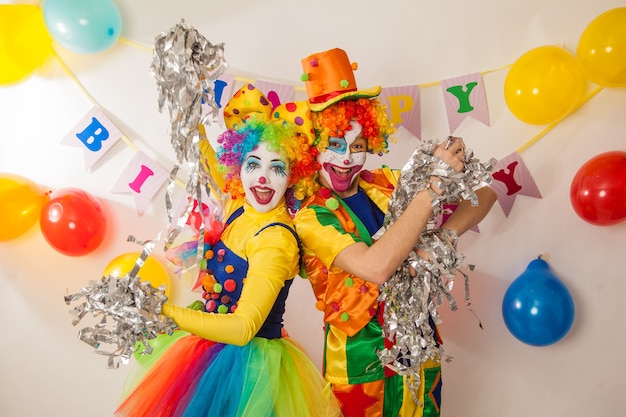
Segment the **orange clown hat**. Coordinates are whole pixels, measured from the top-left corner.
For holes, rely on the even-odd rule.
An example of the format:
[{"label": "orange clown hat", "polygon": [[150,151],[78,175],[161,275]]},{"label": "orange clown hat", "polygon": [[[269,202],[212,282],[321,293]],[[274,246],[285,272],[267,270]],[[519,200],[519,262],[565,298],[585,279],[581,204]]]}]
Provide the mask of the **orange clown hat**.
[{"label": "orange clown hat", "polygon": [[305,58],[301,61],[304,72],[300,79],[305,82],[310,110],[315,112],[320,111],[337,102],[344,99],[372,98],[378,96],[382,88],[378,86],[365,90],[358,90],[353,72],[358,69],[358,63],[350,63],[346,51],[336,48],[327,51],[315,53]]}]

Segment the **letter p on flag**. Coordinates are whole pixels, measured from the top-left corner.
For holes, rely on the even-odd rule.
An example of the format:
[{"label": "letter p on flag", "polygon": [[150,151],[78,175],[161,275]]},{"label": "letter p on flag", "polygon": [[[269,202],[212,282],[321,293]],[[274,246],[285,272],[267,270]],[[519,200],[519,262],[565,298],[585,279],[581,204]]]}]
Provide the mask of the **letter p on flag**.
[{"label": "letter p on flag", "polygon": [[407,85],[396,87],[386,87],[381,90],[380,98],[386,102],[387,106],[387,113],[390,121],[398,127],[402,126],[418,139],[421,139],[420,94],[419,86],[415,85]]}]

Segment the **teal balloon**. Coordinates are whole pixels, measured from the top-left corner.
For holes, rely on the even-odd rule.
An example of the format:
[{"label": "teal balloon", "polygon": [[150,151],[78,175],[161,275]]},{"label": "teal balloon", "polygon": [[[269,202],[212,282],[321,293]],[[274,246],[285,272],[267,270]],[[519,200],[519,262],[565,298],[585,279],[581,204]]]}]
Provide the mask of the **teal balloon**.
[{"label": "teal balloon", "polygon": [[561,280],[552,273],[548,264],[543,259],[537,259],[530,262],[526,270],[511,283],[504,296],[502,304],[502,314],[507,328],[518,340],[533,346],[545,346],[553,344],[562,339],[570,330],[574,320],[575,312],[573,300],[568,290]]},{"label": "teal balloon", "polygon": [[52,38],[62,46],[72,51],[83,54],[92,54],[104,51],[112,46],[119,38],[121,31],[121,16],[115,3],[111,0],[45,0],[42,10],[45,24]]}]

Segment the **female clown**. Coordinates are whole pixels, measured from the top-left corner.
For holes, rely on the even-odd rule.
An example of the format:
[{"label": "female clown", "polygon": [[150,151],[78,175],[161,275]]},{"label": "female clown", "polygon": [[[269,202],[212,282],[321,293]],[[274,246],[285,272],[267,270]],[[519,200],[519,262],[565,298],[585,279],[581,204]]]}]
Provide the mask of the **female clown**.
[{"label": "female clown", "polygon": [[[287,207],[285,193],[289,188],[306,196],[307,177],[316,170],[315,157],[309,154],[310,116],[305,106],[290,103],[271,110],[268,100],[253,85],[246,85],[235,94],[223,112],[228,130],[219,136],[217,153],[207,148],[207,160],[216,162],[222,177],[217,183],[232,197],[224,202],[224,228],[217,242],[205,242],[206,269],[203,281],[205,309],[201,311],[165,303],[162,313],[174,320],[184,335],[171,344],[116,411],[119,416],[183,416],[187,417],[270,416],[281,417],[304,416],[341,416],[339,408],[327,384],[311,360],[295,342],[283,335],[282,320],[289,288],[300,267],[299,243]],[[304,111],[302,115],[289,110]]]}]

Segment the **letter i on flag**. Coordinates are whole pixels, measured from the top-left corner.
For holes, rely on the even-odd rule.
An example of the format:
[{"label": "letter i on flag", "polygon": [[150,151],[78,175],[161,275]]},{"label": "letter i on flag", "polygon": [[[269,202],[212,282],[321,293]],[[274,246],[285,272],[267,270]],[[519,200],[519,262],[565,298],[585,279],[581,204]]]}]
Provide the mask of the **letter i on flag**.
[{"label": "letter i on flag", "polygon": [[169,172],[142,152],[138,151],[122,173],[110,192],[119,194],[128,193],[132,193],[134,198],[137,213],[141,216],[153,198],[166,181],[169,176]]},{"label": "letter i on flag", "polygon": [[103,112],[96,107],[93,107],[66,135],[62,140],[60,144],[83,148],[84,152],[85,167],[87,171],[90,171],[93,165],[121,138],[122,134],[115,124],[109,120]]}]

